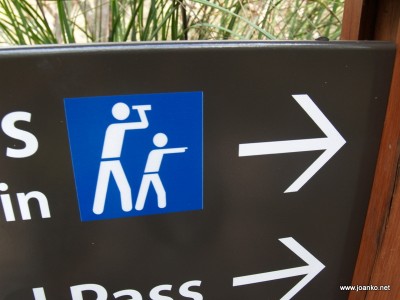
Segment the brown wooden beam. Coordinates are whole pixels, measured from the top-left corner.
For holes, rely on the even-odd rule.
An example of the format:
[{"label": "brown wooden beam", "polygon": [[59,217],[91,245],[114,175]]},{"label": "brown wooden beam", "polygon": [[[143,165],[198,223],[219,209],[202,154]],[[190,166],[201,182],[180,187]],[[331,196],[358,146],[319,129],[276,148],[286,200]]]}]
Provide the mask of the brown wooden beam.
[{"label": "brown wooden beam", "polygon": [[378,4],[379,0],[346,0],[345,3],[342,25],[341,40],[369,40],[373,39],[375,24],[377,15],[376,14]]},{"label": "brown wooden beam", "polygon": [[[379,281],[379,275],[383,266],[382,255],[387,252],[387,243],[392,243],[386,240],[392,236],[386,236],[385,229],[387,230],[387,220],[394,217],[390,213],[394,213],[392,200],[394,183],[396,175],[396,168],[399,156],[399,144],[398,146],[400,128],[400,51],[398,47],[397,55],[385,124],[376,171],[374,184],[372,190],[371,196],[358,259],[353,279],[353,285],[368,285],[373,284]],[[365,292],[351,292],[349,299],[354,300],[369,299],[373,300],[384,299],[399,299],[397,298],[390,298],[395,285],[394,285],[391,292],[385,292],[379,293],[386,297],[385,293],[389,298],[380,298],[376,295],[370,296]],[[387,278],[395,275],[389,273],[384,277]],[[386,244],[381,244],[384,239]],[[400,288],[399,282],[396,289]],[[389,284],[389,279],[385,284]],[[400,222],[399,218],[396,222]]]},{"label": "brown wooden beam", "polygon": [[378,7],[375,26],[373,40],[379,40],[398,41],[398,25],[400,18],[400,1],[396,0],[385,0],[379,1],[379,5]]},{"label": "brown wooden beam", "polygon": [[361,17],[362,13],[362,9],[364,0],[346,0],[345,3],[342,23],[341,40],[358,40],[360,36]]},{"label": "brown wooden beam", "polygon": [[[371,276],[370,284],[378,286],[385,285],[390,285],[391,290],[387,292],[382,291],[378,292],[371,291],[367,293],[366,300],[385,300],[400,299],[400,178],[398,172],[393,175],[393,168],[397,166],[398,171],[399,159],[400,113],[400,22],[397,18],[398,25],[397,36],[397,55],[393,77],[387,119],[389,133],[387,135],[392,141],[392,149],[396,149],[390,155],[387,162],[387,173],[392,175],[386,179],[391,183],[393,178],[397,177],[394,192],[387,207],[384,232],[382,232],[381,238],[382,242],[378,250],[373,270]],[[377,182],[377,189],[379,189],[379,182]]]},{"label": "brown wooden beam", "polygon": [[[358,40],[362,39],[377,40],[389,40],[397,43],[397,53],[385,124],[384,128],[372,191],[358,258],[353,278],[353,285],[391,285],[391,291],[373,292],[350,292],[349,300],[385,300],[400,299],[400,187],[394,191],[400,148],[399,143],[400,127],[400,1],[396,0],[346,0],[343,22],[342,39],[347,40]],[[400,179],[396,178],[399,184]]]}]

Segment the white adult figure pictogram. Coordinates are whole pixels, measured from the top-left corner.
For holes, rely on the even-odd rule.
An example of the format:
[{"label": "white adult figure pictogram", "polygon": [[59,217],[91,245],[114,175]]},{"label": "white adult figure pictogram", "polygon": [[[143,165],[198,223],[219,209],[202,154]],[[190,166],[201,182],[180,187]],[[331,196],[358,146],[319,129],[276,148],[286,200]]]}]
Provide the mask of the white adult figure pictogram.
[{"label": "white adult figure pictogram", "polygon": [[[166,208],[166,193],[158,173],[159,172],[164,154],[170,154],[181,153],[185,152],[189,148],[185,147],[181,147],[179,148],[171,148],[157,149],[150,151],[146,164],[142,181],[140,187],[137,200],[136,202],[135,209],[139,211],[143,209],[144,207],[148,192],[151,183],[153,184],[155,191],[157,195],[157,202],[159,208]],[[156,147],[161,148],[165,146],[168,142],[168,137],[163,133],[157,133],[153,138],[153,142]]]},{"label": "white adult figure pictogram", "polygon": [[[140,121],[136,122],[123,122],[110,124],[107,128],[105,135],[99,171],[93,207],[93,212],[96,214],[102,214],[104,210],[105,202],[109,184],[110,176],[112,173],[120,193],[121,203],[122,210],[127,212],[133,209],[131,188],[121,164],[120,159],[126,130],[146,129],[149,125],[148,120],[146,115],[146,111],[151,110],[151,105],[138,105],[131,108],[138,111]],[[118,102],[112,108],[112,114],[114,118],[120,121],[126,120],[130,114],[130,107],[124,103]]]}]

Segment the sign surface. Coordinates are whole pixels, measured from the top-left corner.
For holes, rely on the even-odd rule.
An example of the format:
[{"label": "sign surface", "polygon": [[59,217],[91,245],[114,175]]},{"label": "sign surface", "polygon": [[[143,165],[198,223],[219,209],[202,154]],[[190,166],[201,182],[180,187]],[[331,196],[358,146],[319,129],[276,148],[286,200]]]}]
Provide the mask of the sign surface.
[{"label": "sign surface", "polygon": [[391,43],[309,42],[228,42],[224,43],[166,43],[0,49],[0,152],[0,300],[70,300],[263,299],[347,299],[347,294],[338,287],[351,283],[371,188],[385,114],[394,56],[394,47]]}]

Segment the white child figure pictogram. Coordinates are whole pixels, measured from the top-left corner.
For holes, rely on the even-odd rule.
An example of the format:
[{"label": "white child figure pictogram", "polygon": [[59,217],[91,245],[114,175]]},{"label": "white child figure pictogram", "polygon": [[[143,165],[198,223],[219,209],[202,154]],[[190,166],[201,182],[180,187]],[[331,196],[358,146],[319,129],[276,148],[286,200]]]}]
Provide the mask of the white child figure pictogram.
[{"label": "white child figure pictogram", "polygon": [[157,202],[159,208],[166,208],[166,193],[158,173],[159,172],[164,154],[170,154],[181,153],[185,152],[188,148],[187,147],[171,148],[163,148],[168,142],[168,137],[163,133],[157,133],[153,138],[154,145],[161,149],[155,149],[150,151],[146,164],[142,181],[140,187],[137,200],[136,202],[135,209],[139,211],[143,209],[144,207],[148,192],[151,183],[153,184],[155,191],[157,195]]},{"label": "white child figure pictogram", "polygon": [[[111,174],[113,175],[119,191],[120,192],[121,204],[123,211],[127,212],[133,209],[131,188],[121,164],[120,159],[126,130],[146,129],[149,125],[148,120],[146,115],[146,111],[151,110],[151,105],[138,105],[131,108],[138,111],[140,121],[136,122],[123,122],[110,124],[107,128],[105,135],[101,159],[93,206],[93,212],[98,215],[103,213]],[[120,121],[124,121],[130,116],[130,107],[124,103],[118,102],[112,108],[112,114],[115,119]]]}]

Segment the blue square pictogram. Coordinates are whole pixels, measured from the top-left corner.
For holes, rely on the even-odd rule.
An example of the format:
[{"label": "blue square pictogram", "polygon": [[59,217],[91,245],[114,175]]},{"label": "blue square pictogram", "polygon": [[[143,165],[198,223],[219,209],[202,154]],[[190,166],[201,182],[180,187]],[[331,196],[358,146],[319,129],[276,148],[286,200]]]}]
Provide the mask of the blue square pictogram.
[{"label": "blue square pictogram", "polygon": [[203,107],[202,92],[183,92],[181,93],[149,94],[76,98],[65,99],[65,109],[70,146],[81,219],[85,221],[177,212],[203,209]]}]

